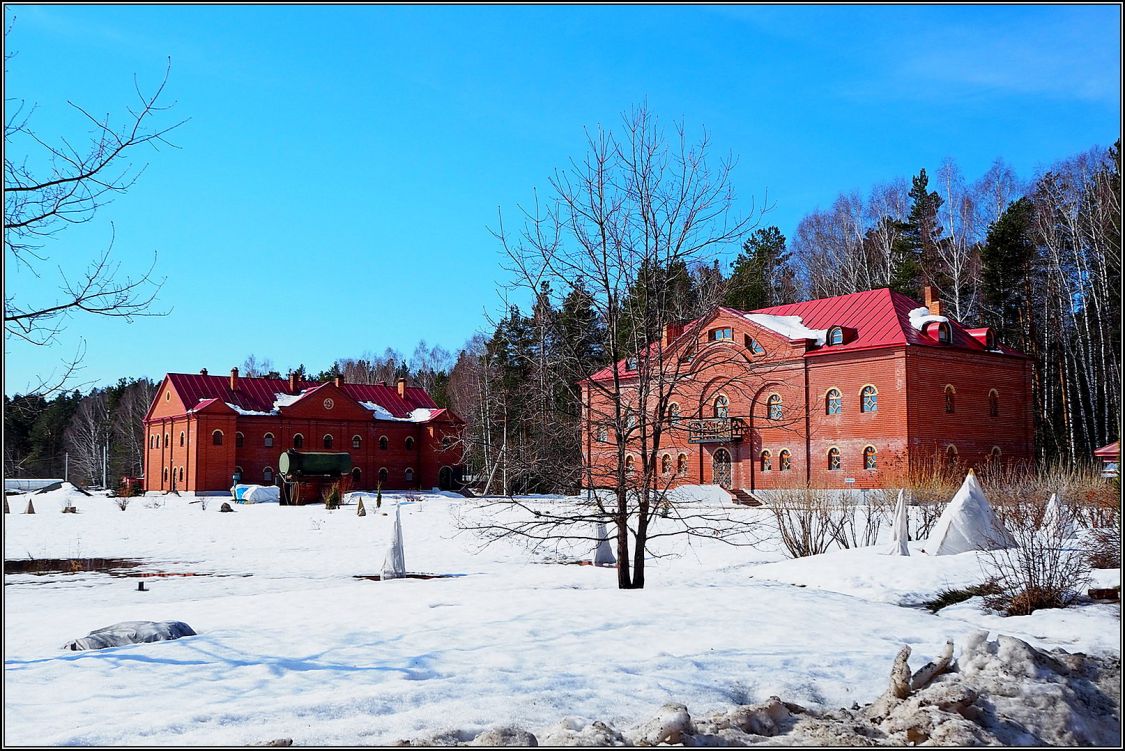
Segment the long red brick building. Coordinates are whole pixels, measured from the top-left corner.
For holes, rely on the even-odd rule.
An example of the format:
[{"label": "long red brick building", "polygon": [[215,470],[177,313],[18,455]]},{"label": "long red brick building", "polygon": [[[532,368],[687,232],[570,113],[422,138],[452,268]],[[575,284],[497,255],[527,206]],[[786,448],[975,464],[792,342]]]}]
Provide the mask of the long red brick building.
[{"label": "long red brick building", "polygon": [[146,434],[145,485],[147,491],[228,491],[236,472],[245,483],[275,484],[280,455],[289,449],[312,452],[348,452],[353,468],[348,479],[351,489],[404,489],[453,488],[461,472],[463,420],[450,410],[439,408],[424,389],[408,386],[402,378],[394,386],[345,383],[340,377],[328,382],[299,381],[292,375],[287,379],[240,377],[236,368],[228,376],[212,376],[204,369],[198,374],[167,373],[144,420]]},{"label": "long red brick building", "polygon": [[[753,491],[808,484],[816,487],[866,489],[892,485],[904,470],[931,462],[966,467],[991,462],[1031,461],[1034,455],[1030,359],[999,341],[988,328],[967,328],[945,315],[927,287],[925,305],[886,288],[752,311],[721,308],[705,319],[665,329],[664,336],[640,356],[652,358],[658,351],[662,369],[678,371],[663,409],[661,447],[653,470],[671,487],[684,484],[717,484],[729,489]],[[630,357],[583,380],[584,449],[589,485],[610,486],[619,464],[614,430],[627,433],[626,473],[642,470],[638,420],[626,408],[624,420],[618,420],[605,386],[613,379],[614,368],[627,395],[640,386],[638,372],[655,373]],[[649,390],[646,403],[652,413],[658,388]]]}]

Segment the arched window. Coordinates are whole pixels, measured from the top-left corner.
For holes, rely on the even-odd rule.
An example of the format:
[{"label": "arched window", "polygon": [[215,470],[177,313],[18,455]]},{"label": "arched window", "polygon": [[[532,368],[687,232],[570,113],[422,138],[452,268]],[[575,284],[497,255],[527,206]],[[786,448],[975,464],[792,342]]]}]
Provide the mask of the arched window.
[{"label": "arched window", "polygon": [[760,455],[760,466],[762,472],[772,471],[772,465],[771,452],[768,450],[763,450]]},{"label": "arched window", "polygon": [[713,413],[715,418],[726,418],[729,414],[729,399],[724,395],[720,394],[715,398],[713,406]]},{"label": "arched window", "polygon": [[164,444],[162,444],[166,447],[170,447],[170,435],[166,432],[163,437]]},{"label": "arched window", "polygon": [[235,444],[236,448],[242,448],[244,445],[244,434],[240,432],[236,432],[236,442]]},{"label": "arched window", "polygon": [[299,449],[303,447],[303,434],[298,433],[293,436],[293,446],[295,449]]},{"label": "arched window", "polygon": [[454,440],[449,436],[443,436],[441,443],[442,443],[442,450],[445,451],[449,450],[452,446]]},{"label": "arched window", "polygon": [[182,483],[184,479],[184,467],[182,466],[180,467],[179,468],[179,481]]},{"label": "arched window", "polygon": [[413,437],[408,436],[405,440],[405,449],[409,451],[414,449],[415,442]]},{"label": "arched window", "polygon": [[633,474],[635,471],[635,458],[631,455],[627,455],[625,461],[625,470],[626,474]]},{"label": "arched window", "polygon": [[180,435],[179,436],[179,445],[182,447],[186,446],[185,445],[185,432],[181,431]]},{"label": "arched window", "polygon": [[990,460],[994,462],[1000,462],[1002,453],[1000,447],[996,446],[993,446],[990,453]]},{"label": "arched window", "polygon": [[323,447],[326,449],[331,449],[333,446],[333,436],[330,434],[325,434],[322,439]]},{"label": "arched window", "polygon": [[599,424],[597,430],[597,442],[607,443],[609,441],[608,436],[608,426],[604,424]]},{"label": "arched window", "polygon": [[151,449],[155,448],[155,436],[151,435],[150,434],[149,448]]},{"label": "arched window", "polygon": [[876,449],[872,446],[866,446],[863,452],[863,465],[865,470],[873,470],[877,468],[877,454]]},{"label": "arched window", "polygon": [[841,469],[841,458],[839,449],[833,446],[828,453],[828,470],[833,471],[837,471]]},{"label": "arched window", "polygon": [[993,388],[989,393],[989,413],[990,417],[998,417],[999,413],[999,401],[998,392]]},{"label": "arched window", "polygon": [[404,472],[404,480],[409,483],[414,481],[414,473],[413,469],[408,467]]},{"label": "arched window", "polygon": [[771,394],[768,399],[767,404],[768,419],[773,420],[782,420],[782,398],[777,394]]},{"label": "arched window", "polygon": [[664,454],[661,461],[661,466],[662,474],[666,475],[670,475],[672,471],[672,460],[670,454]]},{"label": "arched window", "polygon": [[167,467],[165,467],[162,474],[163,476],[163,481],[166,483],[168,479],[169,475],[169,471]]},{"label": "arched window", "polygon": [[945,413],[951,414],[955,412],[955,388],[951,385],[946,385],[944,393],[944,409]]},{"label": "arched window", "polygon": [[378,471],[379,484],[381,485],[386,483],[389,475],[387,468],[383,467]]},{"label": "arched window", "polygon": [[212,435],[213,445],[219,446],[223,444],[223,434],[221,430],[215,430]]},{"label": "arched window", "polygon": [[959,457],[958,451],[954,445],[950,444],[947,448],[945,458],[946,462],[946,466],[952,468],[957,466]]},{"label": "arched window", "polygon": [[842,414],[842,394],[837,388],[831,388],[826,395],[826,405],[825,409],[827,415],[838,415]]},{"label": "arched window", "polygon": [[839,345],[843,343],[843,331],[841,327],[836,326],[829,329],[827,340],[827,345]]},{"label": "arched window", "polygon": [[680,406],[674,402],[668,406],[668,418],[671,424],[675,425],[679,420],[681,416]]},{"label": "arched window", "polygon": [[389,445],[389,441],[388,437],[384,435],[379,438],[379,446],[380,450],[388,450]]},{"label": "arched window", "polygon": [[792,468],[791,453],[788,449],[783,449],[779,455],[779,467],[780,471],[791,471]]},{"label": "arched window", "polygon": [[745,335],[745,346],[755,355],[760,355],[765,354],[765,350],[756,339],[748,335]]},{"label": "arched window", "polygon": [[878,412],[878,393],[876,388],[872,385],[866,385],[861,391],[861,412],[866,413]]},{"label": "arched window", "polygon": [[625,371],[637,371],[637,359],[635,356],[631,356],[625,359]]},{"label": "arched window", "polygon": [[637,425],[637,417],[635,411],[631,407],[627,407],[625,415],[626,417],[626,429],[631,430],[635,429]]},{"label": "arched window", "polygon": [[686,454],[680,453],[677,459],[677,474],[682,477],[686,476],[688,468],[688,459]]},{"label": "arched window", "polygon": [[274,435],[271,433],[266,433],[263,438],[263,445],[268,448],[272,448],[274,445]]},{"label": "arched window", "polygon": [[362,474],[360,467],[354,467],[351,472],[351,477],[353,484],[358,486],[360,483]]},{"label": "arched window", "polygon": [[267,466],[263,470],[262,474],[264,482],[268,484],[272,484],[274,478],[274,474],[272,468]]},{"label": "arched window", "polygon": [[352,439],[352,449],[360,449],[362,442],[361,436],[355,434]]},{"label": "arched window", "polygon": [[951,343],[952,339],[952,332],[951,325],[947,322],[938,322],[938,340],[940,343],[947,344]]},{"label": "arched window", "polygon": [[236,466],[234,470],[234,473],[239,476],[240,482],[243,477],[243,468],[240,466]]}]

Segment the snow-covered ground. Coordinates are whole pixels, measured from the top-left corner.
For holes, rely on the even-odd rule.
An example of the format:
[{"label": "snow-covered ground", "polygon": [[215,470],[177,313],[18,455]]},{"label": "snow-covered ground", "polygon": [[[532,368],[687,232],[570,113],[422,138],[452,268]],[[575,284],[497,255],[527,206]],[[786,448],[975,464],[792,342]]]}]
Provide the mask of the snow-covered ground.
[{"label": "snow-covered ground", "polygon": [[[870,702],[883,692],[895,653],[909,643],[917,666],[939,655],[947,637],[959,645],[979,628],[1070,651],[1120,654],[1119,605],[1090,605],[1010,619],[984,613],[975,599],[931,614],[917,605],[943,589],[976,583],[983,577],[976,552],[936,558],[920,555],[914,542],[910,558],[883,556],[868,548],[790,561],[774,545],[735,547],[707,541],[665,538],[649,565],[645,590],[618,591],[614,570],[561,563],[593,551],[531,551],[506,541],[483,548],[479,538],[457,529],[456,519],[478,516],[482,501],[432,494],[412,500],[386,492],[381,510],[365,497],[366,517],[356,516],[354,504],[329,512],[322,506],[237,505],[234,513],[219,513],[221,498],[135,498],[123,512],[112,499],[64,491],[8,498],[12,513],[4,517],[4,559],[122,557],[146,560],[124,578],[97,573],[5,575],[5,745],[242,745],[288,736],[298,745],[386,744],[452,730],[473,732],[513,723],[538,734],[567,716],[629,728],[648,720],[666,701],[684,703],[700,714],[781,695],[787,701],[827,708]],[[97,628],[132,620],[186,621],[198,636],[87,652],[63,652],[60,646]],[[401,502],[407,571],[448,577],[381,581],[354,578],[380,574],[397,502]],[[136,591],[141,572],[208,575],[144,577],[149,591]],[[1120,572],[1098,572],[1100,586],[1118,584]],[[766,516],[766,511],[739,507],[729,513]],[[79,508],[76,514],[59,513],[69,498]],[[565,504],[565,499],[541,498],[535,504]],[[37,514],[21,513],[33,497]]]}]

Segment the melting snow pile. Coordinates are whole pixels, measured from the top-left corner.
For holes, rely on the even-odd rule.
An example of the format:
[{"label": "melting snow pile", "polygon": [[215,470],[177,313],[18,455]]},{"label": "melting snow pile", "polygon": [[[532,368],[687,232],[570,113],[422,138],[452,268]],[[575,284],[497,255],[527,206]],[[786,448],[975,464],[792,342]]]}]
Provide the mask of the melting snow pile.
[{"label": "melting snow pile", "polygon": [[175,621],[154,622],[150,621],[127,621],[93,631],[86,636],[67,643],[61,648],[72,651],[93,650],[126,645],[178,639],[185,636],[193,636],[197,634],[186,623]]},{"label": "melting snow pile", "polygon": [[814,340],[817,345],[823,345],[826,340],[827,329],[812,330],[804,326],[802,318],[798,316],[782,316],[766,314],[748,313],[744,315],[748,320],[789,339],[807,339]]},{"label": "melting snow pile", "polygon": [[925,550],[933,555],[951,555],[972,551],[1011,547],[1016,544],[1010,533],[996,516],[986,498],[974,472],[970,469],[965,481],[946,507],[928,539]]},{"label": "melting snow pile", "polygon": [[928,308],[923,306],[909,311],[909,320],[911,327],[918,331],[923,331],[925,325],[931,323],[949,323],[949,318],[939,315],[931,315]]},{"label": "melting snow pile", "polygon": [[[764,702],[717,712],[695,719],[685,704],[667,703],[649,720],[623,732],[600,720],[587,725],[568,717],[546,731],[541,741],[550,746],[654,746],[664,744],[695,746],[798,745],[815,746],[897,746],[920,745],[963,746],[1000,745],[1119,746],[1120,659],[1037,649],[1023,641],[1003,635],[990,642],[986,631],[971,634],[960,658],[953,662],[951,643],[943,657],[911,674],[908,663],[909,646],[901,650],[892,667],[891,688],[875,701],[861,708],[816,711],[773,697]],[[506,726],[479,733],[449,731],[430,738],[399,742],[411,746],[538,745],[540,739],[522,728]]]}]

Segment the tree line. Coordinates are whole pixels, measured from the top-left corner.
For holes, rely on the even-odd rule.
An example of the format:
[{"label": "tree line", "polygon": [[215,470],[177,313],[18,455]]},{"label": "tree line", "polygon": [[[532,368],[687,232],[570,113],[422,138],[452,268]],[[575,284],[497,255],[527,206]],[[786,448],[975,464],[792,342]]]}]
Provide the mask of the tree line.
[{"label": "tree line", "polygon": [[[515,305],[455,353],[422,341],[408,358],[392,348],[337,360],[319,373],[292,367],[301,379],[327,380],[339,375],[353,383],[392,383],[401,376],[426,389],[440,406],[454,408],[468,423],[463,447],[472,472],[490,492],[550,492],[574,489],[582,481],[579,381],[616,358],[637,353],[660,335],[659,322],[691,320],[717,304],[748,310],[887,286],[917,299],[924,284],[934,285],[951,316],[967,324],[991,326],[1002,342],[1031,356],[1037,445],[1041,461],[1084,462],[1095,448],[1118,438],[1121,412],[1121,182],[1119,142],[1107,150],[1092,149],[1061,161],[1025,183],[1001,160],[974,181],[965,177],[953,160],[946,160],[932,177],[926,172],[837,197],[828,209],[812,211],[799,221],[791,241],[774,225],[749,230],[726,273],[722,254],[683,254],[669,259],[645,258],[611,302],[621,315],[609,316],[581,280],[561,294],[541,280],[526,311]],[[5,397],[5,473],[9,476],[62,476],[65,453],[71,453],[70,475],[82,482],[100,482],[103,446],[108,446],[108,477],[141,473],[141,420],[157,385],[147,379],[122,379],[113,386],[81,392]],[[270,361],[250,355],[240,368],[245,376],[285,377]],[[614,321],[613,347],[606,347],[609,317]]]}]

